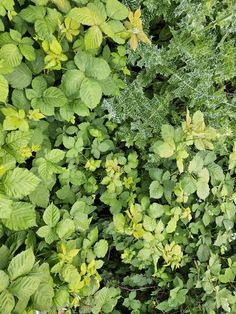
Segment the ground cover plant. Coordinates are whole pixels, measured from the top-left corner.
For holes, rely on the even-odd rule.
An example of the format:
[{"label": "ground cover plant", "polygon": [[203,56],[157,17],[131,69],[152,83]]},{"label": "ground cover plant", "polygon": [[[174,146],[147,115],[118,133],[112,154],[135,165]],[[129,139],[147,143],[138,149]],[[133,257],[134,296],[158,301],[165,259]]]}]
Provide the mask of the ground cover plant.
[{"label": "ground cover plant", "polygon": [[102,0],[1,0],[0,5],[0,280],[0,314],[62,313],[130,313],[134,314],[157,313],[201,314],[236,313],[236,233],[235,228],[236,206],[235,180],[236,158],[235,123],[235,71],[236,67],[235,22],[236,9],[234,1],[214,0],[208,1]]}]

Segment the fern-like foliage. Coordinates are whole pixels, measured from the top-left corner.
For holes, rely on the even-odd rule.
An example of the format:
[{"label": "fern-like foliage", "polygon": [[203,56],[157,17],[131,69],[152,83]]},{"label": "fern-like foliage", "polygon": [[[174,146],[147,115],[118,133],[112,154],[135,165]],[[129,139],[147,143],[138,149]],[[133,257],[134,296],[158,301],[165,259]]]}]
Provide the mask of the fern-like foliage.
[{"label": "fern-like foliage", "polygon": [[235,48],[236,10],[233,1],[198,1],[192,0],[174,1],[161,1],[147,0],[141,1],[123,0],[132,9],[141,5],[143,9],[142,19],[145,27],[150,33],[153,45],[140,45],[136,52],[130,52],[128,60],[131,67],[135,64],[139,67],[139,74],[128,81],[127,86],[121,96],[103,104],[108,111],[110,117],[116,121],[126,121],[130,126],[127,134],[134,138],[144,139],[150,137],[150,133],[155,134],[159,131],[160,125],[168,114],[172,117],[173,123],[178,122],[181,114],[187,108],[204,111],[207,119],[211,120],[211,124],[234,129],[235,121],[234,108],[235,100],[236,46]]}]

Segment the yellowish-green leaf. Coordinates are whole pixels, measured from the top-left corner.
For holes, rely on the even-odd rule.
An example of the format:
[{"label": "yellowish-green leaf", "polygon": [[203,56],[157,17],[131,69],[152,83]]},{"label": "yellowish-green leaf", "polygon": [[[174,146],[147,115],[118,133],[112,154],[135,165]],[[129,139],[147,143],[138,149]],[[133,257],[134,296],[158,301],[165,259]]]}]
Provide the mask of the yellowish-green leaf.
[{"label": "yellowish-green leaf", "polygon": [[20,51],[16,45],[12,44],[5,44],[0,50],[0,59],[4,59],[6,63],[8,63],[10,66],[14,67],[18,66],[21,62],[22,58],[22,55]]},{"label": "yellowish-green leaf", "polygon": [[81,24],[89,26],[92,26],[96,24],[96,18],[95,13],[88,8],[86,7],[82,7],[84,8],[74,8],[70,11],[69,16],[81,23]]},{"label": "yellowish-green leaf", "polygon": [[94,49],[99,48],[102,42],[103,36],[102,38],[102,33],[99,27],[95,25],[95,26],[90,27],[86,33],[84,38],[85,48],[88,49]]},{"label": "yellowish-green leaf", "polygon": [[95,80],[87,78],[85,78],[82,83],[81,85],[80,92],[80,96],[83,102],[91,109],[95,108],[99,103],[101,99],[102,95],[102,90],[100,86]]},{"label": "yellowish-green leaf", "polygon": [[4,77],[3,75],[0,75],[0,102],[4,102],[5,103],[7,99],[9,91],[8,82]]}]

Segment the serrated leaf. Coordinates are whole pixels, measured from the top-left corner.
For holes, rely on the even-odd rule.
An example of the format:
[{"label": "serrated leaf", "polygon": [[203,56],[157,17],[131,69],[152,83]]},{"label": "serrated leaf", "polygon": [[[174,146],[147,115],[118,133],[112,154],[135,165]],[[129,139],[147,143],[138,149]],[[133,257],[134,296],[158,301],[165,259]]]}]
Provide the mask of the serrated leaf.
[{"label": "serrated leaf", "polygon": [[12,204],[13,206],[13,201],[7,197],[3,194],[0,193],[0,219],[5,218],[9,218],[11,214],[13,209]]},{"label": "serrated leaf", "polygon": [[107,79],[111,72],[110,66],[108,64],[104,59],[100,58],[94,58],[90,61],[92,61],[89,65],[86,71],[86,73],[87,75],[99,80],[103,80]]},{"label": "serrated leaf", "polygon": [[91,49],[95,49],[100,47],[103,39],[102,33],[99,27],[95,25],[95,26],[90,27],[87,31],[85,35],[84,40],[86,50]]},{"label": "serrated leaf", "polygon": [[176,230],[178,218],[177,217],[173,217],[168,223],[166,228],[166,232],[168,233],[172,233]]},{"label": "serrated leaf", "polygon": [[20,199],[32,193],[39,183],[40,179],[33,174],[33,173],[26,169],[20,168],[16,168],[13,170],[8,172],[6,176],[3,181],[4,190],[8,196]]},{"label": "serrated leaf", "polygon": [[203,167],[203,159],[201,157],[197,156],[195,156],[191,161],[189,164],[188,170],[191,174],[191,172],[198,173],[200,172]]},{"label": "serrated leaf", "polygon": [[1,255],[0,264],[0,270],[5,269],[8,264],[10,255],[10,251],[9,249],[6,245],[2,245],[0,248],[0,257]]},{"label": "serrated leaf", "polygon": [[32,270],[35,261],[35,257],[33,252],[31,248],[20,253],[14,257],[13,258],[10,263],[7,270],[8,270],[9,276],[11,280],[15,280],[15,279],[28,273]]},{"label": "serrated leaf", "polygon": [[71,103],[71,107],[72,106],[74,112],[80,116],[85,117],[90,115],[90,112],[88,108],[84,103],[79,100],[76,100]]},{"label": "serrated leaf", "polygon": [[162,186],[161,186],[159,181],[153,181],[150,186],[149,188],[150,192],[150,197],[153,198],[158,199],[162,197],[164,192],[164,190]]},{"label": "serrated leaf", "polygon": [[120,290],[112,287],[110,288],[105,287],[96,292],[96,293],[94,297],[94,302],[95,306],[92,308],[92,312],[93,314],[106,313],[111,313],[116,305],[118,300],[120,297]]},{"label": "serrated leaf", "polygon": [[7,75],[6,76],[7,79],[12,88],[21,89],[23,89],[30,85],[32,78],[32,73],[26,64],[22,63],[17,67],[15,68],[13,72]]},{"label": "serrated leaf", "polygon": [[210,192],[209,186],[208,183],[202,181],[198,181],[197,184],[197,193],[198,197],[202,199],[203,200],[205,200],[208,196]]},{"label": "serrated leaf", "polygon": [[113,219],[114,225],[118,232],[122,232],[120,233],[124,232],[125,225],[126,221],[125,216],[121,213],[117,213],[119,214],[115,214],[113,217]]},{"label": "serrated leaf", "polygon": [[86,70],[89,66],[93,59],[92,55],[91,54],[84,52],[86,51],[79,50],[76,54],[74,58],[74,61],[77,67],[83,72],[87,71]]},{"label": "serrated leaf", "polygon": [[43,99],[46,105],[52,107],[60,107],[65,105],[67,101],[67,99],[64,94],[59,88],[55,87],[49,87],[43,94]]},{"label": "serrated leaf", "polygon": [[11,217],[2,219],[3,224],[8,228],[15,231],[24,230],[28,229],[28,228],[36,226],[36,214],[34,209],[34,205],[24,202],[15,202],[10,216]]},{"label": "serrated leaf", "polygon": [[33,204],[43,208],[46,208],[49,202],[50,193],[49,192],[48,188],[42,183],[41,182],[31,194],[29,194],[29,196],[30,200]]},{"label": "serrated leaf", "polygon": [[37,6],[29,5],[29,6],[21,11],[19,15],[27,22],[29,23],[33,23],[38,19],[43,19],[46,13],[46,8],[42,6]]},{"label": "serrated leaf", "polygon": [[13,295],[9,292],[6,290],[0,294],[0,310],[1,314],[11,314],[13,309],[15,305],[15,301]]},{"label": "serrated leaf", "polygon": [[175,150],[175,145],[176,144],[167,142],[164,142],[160,143],[157,147],[156,145],[156,150],[160,156],[160,157],[164,158],[168,158],[172,156],[174,154]]},{"label": "serrated leaf", "polygon": [[75,19],[81,23],[81,24],[89,26],[92,26],[96,24],[96,18],[94,12],[89,9],[90,8],[84,7],[82,8],[74,8],[70,11],[69,16],[70,16],[74,19]]},{"label": "serrated leaf", "polygon": [[201,244],[198,249],[197,252],[197,256],[200,262],[204,262],[208,261],[210,253],[210,251],[209,246],[205,245],[206,244]]},{"label": "serrated leaf", "polygon": [[167,124],[163,124],[165,125],[162,125],[161,130],[161,134],[164,141],[168,141],[170,139],[174,138],[174,130],[173,126]]},{"label": "serrated leaf", "polygon": [[81,85],[80,92],[80,96],[83,102],[91,109],[95,108],[99,103],[101,99],[102,95],[102,91],[100,86],[95,80],[87,78],[85,78],[82,83]]},{"label": "serrated leaf", "polygon": [[47,283],[41,283],[38,288],[35,292],[32,298],[34,308],[40,311],[48,311],[51,309],[53,296],[54,296],[54,291],[52,287]]},{"label": "serrated leaf", "polygon": [[22,299],[29,298],[35,292],[38,287],[40,283],[40,279],[38,277],[34,276],[27,276],[19,278],[13,282],[9,288],[9,289],[13,295],[17,297],[18,299]]},{"label": "serrated leaf", "polygon": [[0,75],[0,102],[4,102],[5,103],[7,99],[9,91],[8,82],[4,77],[3,75]]},{"label": "serrated leaf", "polygon": [[9,278],[7,274],[2,270],[0,270],[0,293],[6,289],[7,289],[7,288],[9,284]]},{"label": "serrated leaf", "polygon": [[116,20],[122,20],[126,18],[127,18],[128,14],[128,8],[122,4],[122,3],[117,0],[107,0],[106,5],[106,10],[109,17]]},{"label": "serrated leaf", "polygon": [[37,235],[40,237],[44,238],[46,243],[50,244],[59,239],[58,238],[58,237],[53,229],[47,225],[40,227],[37,232]]},{"label": "serrated leaf", "polygon": [[103,240],[99,240],[95,245],[94,248],[94,252],[98,258],[102,258],[105,257],[106,254],[108,250],[108,242],[106,240],[102,239]]},{"label": "serrated leaf", "polygon": [[73,99],[78,98],[79,98],[79,93],[81,84],[84,78],[84,74],[81,71],[77,70],[68,70],[62,77],[62,88],[68,98],[69,97]]},{"label": "serrated leaf", "polygon": [[75,226],[74,221],[68,218],[66,219],[61,221],[57,224],[56,231],[60,239],[64,239],[69,237],[75,230]]},{"label": "serrated leaf", "polygon": [[65,156],[65,152],[59,149],[54,149],[52,150],[48,153],[45,155],[45,159],[46,159],[51,162],[53,163],[57,163],[63,160]]},{"label": "serrated leaf", "polygon": [[146,215],[145,214],[143,222],[143,226],[145,229],[146,230],[151,232],[155,230],[156,224],[155,220],[152,218]]},{"label": "serrated leaf", "polygon": [[22,42],[19,46],[20,51],[25,58],[29,61],[34,61],[36,57],[34,48],[28,44],[23,44]]},{"label": "serrated leaf", "polygon": [[19,49],[16,45],[12,44],[5,44],[0,50],[0,59],[2,59],[6,61],[9,65],[13,67],[18,67],[16,66],[20,65],[22,59],[22,55]]},{"label": "serrated leaf", "polygon": [[52,203],[46,208],[45,212],[44,210],[43,218],[44,222],[49,226],[52,227],[56,226],[60,218],[60,212],[58,208]]}]

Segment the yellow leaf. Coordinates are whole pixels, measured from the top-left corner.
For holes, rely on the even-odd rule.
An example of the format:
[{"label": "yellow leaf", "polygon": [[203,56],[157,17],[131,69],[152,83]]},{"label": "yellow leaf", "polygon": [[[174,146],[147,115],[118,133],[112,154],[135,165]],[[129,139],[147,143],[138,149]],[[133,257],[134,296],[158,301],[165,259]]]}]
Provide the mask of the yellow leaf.
[{"label": "yellow leaf", "polygon": [[131,48],[135,51],[137,49],[138,45],[138,40],[136,35],[134,34],[132,34],[130,40],[129,41]]},{"label": "yellow leaf", "polygon": [[40,113],[39,109],[35,109],[33,110],[29,110],[29,118],[30,120],[39,121],[39,120],[44,118],[45,116],[41,113]]},{"label": "yellow leaf", "polygon": [[128,18],[132,24],[134,17],[134,15],[132,11],[129,11],[128,14]]},{"label": "yellow leaf", "polygon": [[141,15],[141,9],[140,8],[136,10],[134,14],[134,21],[136,21],[140,19]]},{"label": "yellow leaf", "polygon": [[52,39],[54,40],[50,43],[49,44],[50,50],[54,53],[58,55],[60,55],[62,52],[62,48],[59,42],[55,39]]},{"label": "yellow leaf", "polygon": [[190,129],[191,125],[191,119],[190,114],[188,109],[187,108],[186,117],[186,128],[189,129]]},{"label": "yellow leaf", "polygon": [[138,33],[137,36],[140,41],[144,43],[150,43],[150,40],[147,36],[143,31],[142,31]]}]

